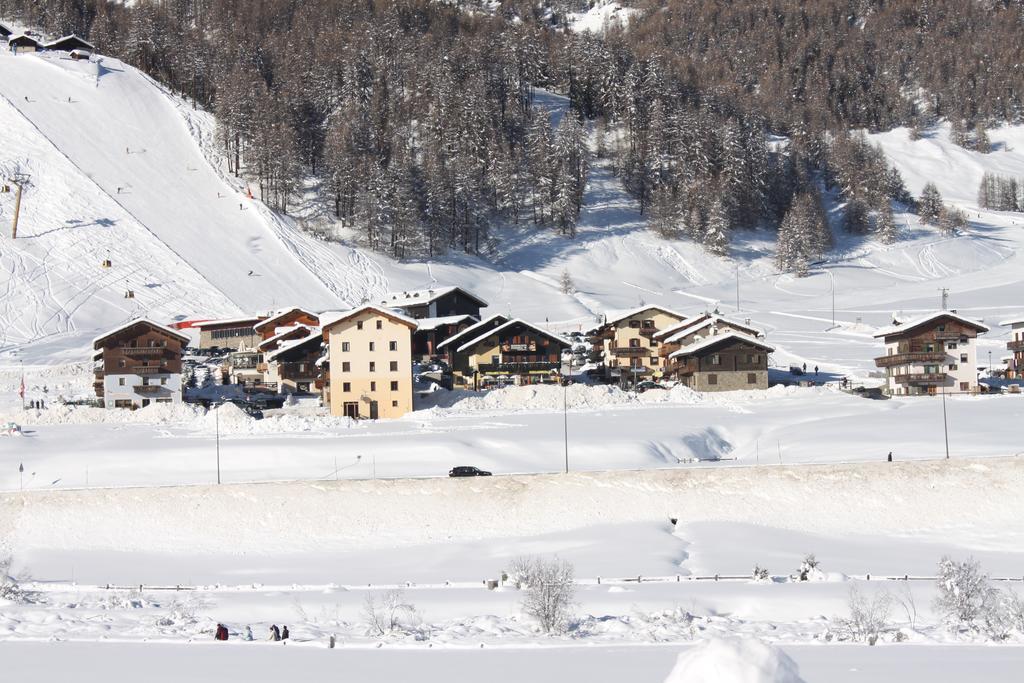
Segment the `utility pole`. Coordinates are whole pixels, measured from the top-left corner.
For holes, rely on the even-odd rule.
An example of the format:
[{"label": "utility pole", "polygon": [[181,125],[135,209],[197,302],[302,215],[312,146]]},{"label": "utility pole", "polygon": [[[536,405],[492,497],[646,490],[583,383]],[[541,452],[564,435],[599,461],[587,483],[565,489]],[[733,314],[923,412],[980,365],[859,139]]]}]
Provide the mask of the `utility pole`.
[{"label": "utility pole", "polygon": [[737,264],[736,271],[736,310],[739,311],[740,309],[740,275],[739,264]]},{"label": "utility pole", "polygon": [[31,179],[28,174],[20,170],[20,166],[16,165],[8,174],[8,181],[16,187],[16,192],[12,228],[12,239],[16,239],[20,213],[20,208],[23,189],[31,185]]},{"label": "utility pole", "polygon": [[214,407],[215,415],[216,453],[217,475],[217,485],[221,484],[220,456],[219,445],[219,411],[220,407],[224,403],[219,403]]},{"label": "utility pole", "polygon": [[572,374],[572,356],[570,353],[569,370],[568,377],[563,379],[563,418],[564,440],[565,473],[569,473],[568,446],[567,417],[567,396],[568,384],[571,380]]},{"label": "utility pole", "polygon": [[941,296],[941,310],[947,310],[948,304],[949,289],[944,287],[940,288]]},{"label": "utility pole", "polygon": [[948,422],[946,409],[945,388],[943,385],[942,397],[943,417],[944,427],[945,451],[946,459],[950,459],[948,433]]}]

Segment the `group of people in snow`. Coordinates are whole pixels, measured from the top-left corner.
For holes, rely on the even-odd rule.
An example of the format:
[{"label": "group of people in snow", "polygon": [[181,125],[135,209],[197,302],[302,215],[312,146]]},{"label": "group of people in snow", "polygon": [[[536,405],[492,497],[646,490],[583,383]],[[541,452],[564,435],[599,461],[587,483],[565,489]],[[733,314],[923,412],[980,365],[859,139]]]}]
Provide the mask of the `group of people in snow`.
[{"label": "group of people in snow", "polygon": [[[290,636],[289,628],[285,625],[280,628],[275,624],[270,626],[267,640],[276,642],[288,640]],[[229,639],[229,632],[226,625],[218,623],[215,632],[215,640],[221,640],[225,641]],[[244,641],[253,641],[254,639],[251,627],[247,625],[243,637]]]}]

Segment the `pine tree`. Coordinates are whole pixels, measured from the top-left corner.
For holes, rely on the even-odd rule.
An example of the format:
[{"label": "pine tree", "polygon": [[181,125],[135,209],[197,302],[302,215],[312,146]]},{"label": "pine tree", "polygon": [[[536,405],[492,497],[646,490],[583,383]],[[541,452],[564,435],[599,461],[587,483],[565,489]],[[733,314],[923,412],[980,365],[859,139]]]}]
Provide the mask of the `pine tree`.
[{"label": "pine tree", "polygon": [[875,231],[880,241],[886,244],[894,243],[898,238],[898,231],[889,200],[885,199],[879,209],[875,221]]},{"label": "pine tree", "polygon": [[923,189],[921,196],[918,202],[918,214],[923,222],[930,224],[937,224],[943,209],[943,204],[941,195],[933,182],[928,182]]},{"label": "pine tree", "polygon": [[712,203],[709,212],[708,219],[703,238],[703,243],[710,253],[721,256],[727,255],[729,250],[730,228],[728,211],[720,197],[716,197]]},{"label": "pine tree", "polygon": [[937,224],[940,231],[946,235],[953,235],[960,231],[964,230],[968,226],[966,215],[960,210],[954,207],[943,207],[940,213]]},{"label": "pine tree", "polygon": [[560,276],[560,288],[563,294],[569,295],[573,294],[576,290],[575,286],[568,269],[564,269]]}]

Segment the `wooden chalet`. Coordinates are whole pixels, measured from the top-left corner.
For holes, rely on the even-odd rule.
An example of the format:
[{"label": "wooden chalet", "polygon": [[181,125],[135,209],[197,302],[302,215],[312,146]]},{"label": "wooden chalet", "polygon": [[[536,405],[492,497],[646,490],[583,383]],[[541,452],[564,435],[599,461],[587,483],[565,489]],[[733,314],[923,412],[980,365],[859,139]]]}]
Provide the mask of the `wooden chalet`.
[{"label": "wooden chalet", "polygon": [[413,358],[426,359],[438,357],[438,347],[440,343],[476,323],[478,319],[470,314],[460,314],[449,316],[417,319],[417,328],[412,337]]},{"label": "wooden chalet", "polygon": [[318,362],[324,353],[322,334],[320,328],[313,328],[304,336],[282,341],[277,344],[276,348],[264,354],[264,359],[268,367],[268,380],[276,385],[278,393],[293,394],[301,394],[318,393],[322,387],[321,376],[321,368]]},{"label": "wooden chalet", "polygon": [[320,323],[318,314],[298,307],[291,307],[275,311],[254,326],[254,330],[262,340],[266,340],[278,334],[278,329],[303,325],[309,327],[317,327]]},{"label": "wooden chalet", "polygon": [[76,35],[71,34],[46,43],[42,47],[47,50],[69,52],[77,50],[90,53],[95,52],[95,47],[91,43]]},{"label": "wooden chalet", "polygon": [[600,352],[605,379],[613,382],[634,384],[645,379],[662,377],[662,363],[657,336],[659,332],[677,325],[687,320],[685,315],[657,305],[647,305],[611,316],[596,330],[592,332],[590,338],[595,351]]},{"label": "wooden chalet", "polygon": [[886,354],[875,359],[875,364],[886,371],[886,390],[890,395],[905,396],[978,391],[976,337],[989,330],[987,326],[951,311],[938,311],[912,320],[897,322],[875,334],[875,338],[883,338],[886,346]]},{"label": "wooden chalet", "polygon": [[13,34],[13,30],[6,25],[0,21],[0,39],[9,39]]},{"label": "wooden chalet", "polygon": [[1007,359],[1007,376],[1012,379],[1019,379],[1024,377],[1024,315],[1018,318],[1002,321],[999,326],[1011,327],[1011,338],[1006,345],[1011,354]]},{"label": "wooden chalet", "polygon": [[250,316],[238,318],[202,321],[191,325],[200,330],[199,343],[199,348],[207,349],[254,350],[262,338],[255,330],[255,326],[264,320],[266,316]]},{"label": "wooden chalet", "polygon": [[95,367],[94,390],[107,408],[139,408],[155,403],[180,403],[182,399],[182,384],[181,379],[183,350],[189,341],[188,337],[173,329],[144,319],[128,322],[95,339],[93,343]]},{"label": "wooden chalet", "polygon": [[665,329],[654,335],[654,338],[660,342],[659,353],[664,363],[672,354],[681,349],[709,337],[714,336],[727,332],[736,332],[757,339],[764,335],[761,331],[751,325],[749,319],[742,323],[728,319],[713,313],[706,313],[687,320]]},{"label": "wooden chalet", "polygon": [[42,48],[40,44],[35,38],[22,34],[9,37],[8,41],[9,49],[16,54],[34,52]]},{"label": "wooden chalet", "polygon": [[488,306],[487,302],[460,287],[448,286],[436,288],[387,293],[378,303],[381,307],[399,310],[404,315],[415,320],[463,315],[469,315],[479,320],[481,309]]},{"label": "wooden chalet", "polygon": [[724,391],[746,389],[768,389],[768,355],[775,349],[756,338],[741,333],[728,331],[710,336],[675,351],[668,356],[668,363],[664,368],[665,377],[676,380],[697,391]]},{"label": "wooden chalet", "polygon": [[483,325],[472,334],[461,333],[466,341],[451,342],[447,339],[448,352],[456,386],[470,387],[476,390],[513,384],[518,385],[559,382],[561,375],[561,353],[572,346],[569,341],[522,320],[512,319],[496,326]]}]

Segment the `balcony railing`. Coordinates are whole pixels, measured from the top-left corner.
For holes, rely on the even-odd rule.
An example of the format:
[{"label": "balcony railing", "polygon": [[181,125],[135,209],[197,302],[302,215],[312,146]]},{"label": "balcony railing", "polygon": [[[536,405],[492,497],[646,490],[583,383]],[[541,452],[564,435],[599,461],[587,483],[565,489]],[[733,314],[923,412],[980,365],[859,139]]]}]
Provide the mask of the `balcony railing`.
[{"label": "balcony railing", "polygon": [[1007,343],[1007,349],[1011,351],[1018,352],[1024,351],[1024,339],[1020,340],[1011,341]]},{"label": "balcony railing", "polygon": [[144,375],[155,374],[170,374],[171,370],[164,366],[134,366],[130,368],[132,374]]},{"label": "balcony railing", "polygon": [[895,383],[906,385],[931,385],[944,384],[949,376],[945,373],[912,373],[908,374],[894,375]]},{"label": "balcony railing", "polygon": [[920,352],[903,352],[875,358],[876,367],[890,367],[902,365],[943,362],[946,357],[945,351],[924,351]]},{"label": "balcony railing", "polygon": [[611,353],[616,356],[635,357],[650,356],[654,356],[658,355],[658,350],[655,348],[639,347],[612,347]]},{"label": "balcony railing", "polygon": [[946,340],[953,341],[959,340],[964,334],[958,331],[950,331],[936,331],[933,335],[934,339],[946,341]]},{"label": "balcony railing", "polygon": [[543,362],[510,362],[486,364],[482,364],[477,367],[479,372],[485,373],[523,374],[533,372],[549,372],[553,370],[559,370],[561,367],[561,363]]},{"label": "balcony railing", "polygon": [[163,347],[119,347],[119,350],[124,354],[132,356],[157,357],[164,355],[167,349]]},{"label": "balcony railing", "polygon": [[670,362],[663,367],[663,371],[667,374],[674,374],[685,375],[692,374],[698,370],[697,362],[689,362],[685,363],[675,362]]},{"label": "balcony railing", "polygon": [[135,385],[133,389],[135,393],[147,395],[161,393],[161,389],[166,391],[167,387],[159,385]]},{"label": "balcony railing", "polygon": [[284,362],[278,364],[278,373],[280,377],[285,379],[308,378],[312,379],[319,376],[319,368],[312,362],[303,363],[295,362]]}]

